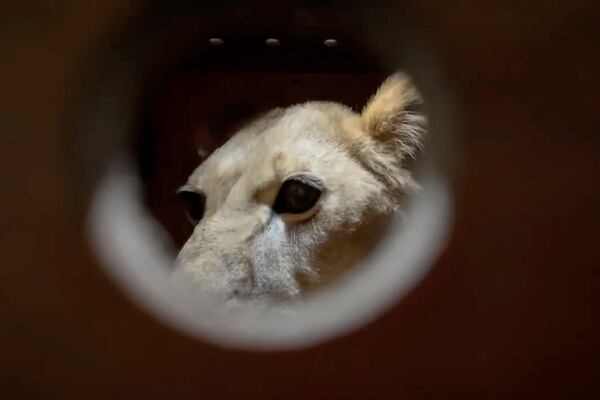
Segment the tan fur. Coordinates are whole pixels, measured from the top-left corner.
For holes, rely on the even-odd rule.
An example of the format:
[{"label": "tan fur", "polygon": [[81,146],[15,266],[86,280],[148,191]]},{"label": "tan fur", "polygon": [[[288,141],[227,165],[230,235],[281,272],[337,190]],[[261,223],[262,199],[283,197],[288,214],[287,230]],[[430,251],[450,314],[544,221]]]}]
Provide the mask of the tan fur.
[{"label": "tan fur", "polygon": [[[295,298],[310,288],[319,287],[334,279],[368,254],[385,232],[386,223],[402,203],[403,196],[418,187],[404,166],[405,157],[413,156],[420,143],[425,123],[424,117],[407,109],[420,101],[418,94],[405,75],[395,74],[386,80],[359,115],[341,104],[326,102],[310,102],[283,109],[273,110],[242,129],[198,167],[188,179],[186,188],[207,194],[205,214],[178,256],[176,271],[187,279],[223,294],[227,297],[249,301],[282,301]],[[281,185],[288,177],[298,173],[308,174],[323,182],[325,187],[318,203],[311,211],[297,215],[276,215],[271,208]]]}]

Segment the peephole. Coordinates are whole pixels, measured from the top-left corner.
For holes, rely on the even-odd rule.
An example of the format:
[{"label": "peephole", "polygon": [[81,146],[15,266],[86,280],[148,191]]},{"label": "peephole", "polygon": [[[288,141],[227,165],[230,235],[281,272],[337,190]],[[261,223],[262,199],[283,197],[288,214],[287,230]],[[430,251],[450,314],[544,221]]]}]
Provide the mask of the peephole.
[{"label": "peephole", "polygon": [[78,180],[87,224],[89,241],[105,271],[123,291],[145,311],[186,334],[221,345],[253,349],[275,350],[306,347],[361,327],[401,300],[426,274],[445,245],[452,218],[451,179],[455,151],[451,98],[424,38],[394,7],[350,2],[343,10],[306,2],[289,9],[263,8],[240,3],[185,5],[164,2],[135,16],[96,52],[75,132]]}]

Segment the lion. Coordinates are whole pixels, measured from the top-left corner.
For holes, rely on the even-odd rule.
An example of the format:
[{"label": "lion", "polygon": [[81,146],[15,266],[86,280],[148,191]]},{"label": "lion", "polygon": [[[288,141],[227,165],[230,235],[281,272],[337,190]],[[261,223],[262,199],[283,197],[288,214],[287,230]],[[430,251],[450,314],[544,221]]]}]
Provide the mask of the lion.
[{"label": "lion", "polygon": [[426,117],[417,110],[422,103],[420,94],[406,75],[397,72],[384,81],[360,113],[336,102],[313,101],[271,110],[249,122],[197,167],[178,191],[180,197],[187,203],[189,219],[195,224],[193,232],[176,257],[174,273],[197,286],[217,293],[229,300],[241,302],[290,302],[334,280],[372,252],[392,217],[400,212],[407,196],[420,188],[405,164],[421,149],[426,128]]}]

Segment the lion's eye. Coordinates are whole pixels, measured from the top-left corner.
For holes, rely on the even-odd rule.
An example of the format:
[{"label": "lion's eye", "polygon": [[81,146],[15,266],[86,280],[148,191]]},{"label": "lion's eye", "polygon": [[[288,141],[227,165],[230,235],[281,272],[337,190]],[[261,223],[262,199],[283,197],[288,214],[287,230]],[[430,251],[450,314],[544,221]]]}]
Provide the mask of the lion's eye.
[{"label": "lion's eye", "polygon": [[287,213],[294,214],[299,214],[310,210],[317,202],[321,195],[322,191],[318,184],[305,179],[291,178],[284,182],[280,189],[274,204],[273,209],[276,213],[283,214]]},{"label": "lion's eye", "polygon": [[187,212],[189,217],[194,223],[198,223],[202,218],[204,214],[206,201],[206,197],[202,194],[197,193],[193,191],[185,190],[180,190],[178,193],[179,198],[185,202],[187,206]]}]

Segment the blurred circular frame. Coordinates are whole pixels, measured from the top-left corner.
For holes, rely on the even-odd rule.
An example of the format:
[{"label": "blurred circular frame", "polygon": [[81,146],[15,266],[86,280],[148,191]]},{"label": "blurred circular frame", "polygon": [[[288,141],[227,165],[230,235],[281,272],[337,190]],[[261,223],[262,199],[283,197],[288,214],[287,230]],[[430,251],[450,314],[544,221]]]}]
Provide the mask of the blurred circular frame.
[{"label": "blurred circular frame", "polygon": [[[279,26],[272,23],[282,19],[268,13],[260,13],[240,4],[231,19],[231,7],[205,6],[182,10],[171,5],[142,12],[116,33],[108,44],[94,53],[89,82],[78,116],[75,130],[77,187],[89,196],[83,201],[89,241],[104,270],[132,301],[160,320],[193,337],[224,346],[249,349],[280,350],[307,347],[360,328],[400,301],[429,271],[447,242],[452,220],[451,179],[455,156],[452,102],[440,70],[436,66],[423,37],[407,24],[390,21],[390,12],[384,8],[357,6],[339,17],[334,29],[320,15],[326,11],[299,7],[290,22]],[[136,165],[132,143],[142,100],[148,85],[191,48],[199,46],[225,48],[233,43],[254,40],[265,52],[265,39],[278,37],[278,51],[285,48],[286,43],[308,43],[309,55],[312,42],[319,51],[343,51],[344,46],[355,46],[366,50],[370,65],[383,70],[403,69],[412,77],[425,98],[425,111],[429,121],[429,137],[417,173],[423,189],[410,198],[404,220],[396,219],[375,253],[369,256],[363,268],[356,268],[328,287],[292,304],[288,310],[244,308],[229,309],[217,299],[169,279],[173,252],[164,229],[145,207],[142,193],[143,183]],[[313,11],[322,24],[304,25]]]}]

